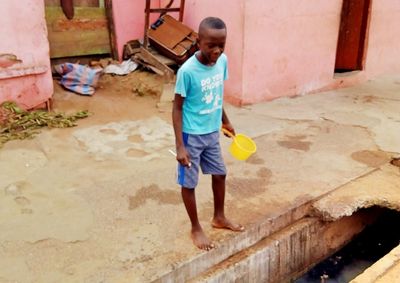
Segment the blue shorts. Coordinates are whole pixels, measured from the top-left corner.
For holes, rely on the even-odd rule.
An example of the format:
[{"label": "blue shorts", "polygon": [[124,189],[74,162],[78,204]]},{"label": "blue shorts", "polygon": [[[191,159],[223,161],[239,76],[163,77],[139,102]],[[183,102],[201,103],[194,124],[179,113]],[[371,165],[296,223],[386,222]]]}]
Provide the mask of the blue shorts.
[{"label": "blue shorts", "polygon": [[198,182],[199,168],[201,167],[203,174],[222,175],[226,175],[226,168],[222,156],[219,141],[219,130],[210,134],[198,135],[183,133],[183,139],[185,147],[190,157],[191,167],[186,167],[178,164],[177,175],[177,183],[183,187],[193,189],[197,186]]}]

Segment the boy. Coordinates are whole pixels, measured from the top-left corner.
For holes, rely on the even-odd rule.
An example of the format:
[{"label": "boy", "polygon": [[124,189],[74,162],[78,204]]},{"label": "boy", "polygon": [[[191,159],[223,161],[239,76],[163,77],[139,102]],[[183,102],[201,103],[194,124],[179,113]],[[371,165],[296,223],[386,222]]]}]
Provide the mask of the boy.
[{"label": "boy", "polygon": [[198,220],[195,196],[195,190],[198,180],[199,166],[204,174],[212,174],[212,187],[214,199],[214,215],[211,223],[212,227],[229,229],[235,231],[244,231],[243,226],[233,223],[225,217],[224,210],[225,188],[226,169],[222,158],[219,142],[219,133],[221,126],[234,134],[234,130],[223,108],[223,91],[224,81],[228,76],[226,55],[223,53],[225,46],[227,32],[225,24],[220,18],[208,17],[200,23],[198,32],[199,36],[198,43],[199,51],[186,61],[178,71],[172,117],[175,134],[178,165],[178,183],[181,187],[183,201],[191,222],[191,237],[195,245],[200,249],[209,250],[214,248],[214,244],[207,238]]}]

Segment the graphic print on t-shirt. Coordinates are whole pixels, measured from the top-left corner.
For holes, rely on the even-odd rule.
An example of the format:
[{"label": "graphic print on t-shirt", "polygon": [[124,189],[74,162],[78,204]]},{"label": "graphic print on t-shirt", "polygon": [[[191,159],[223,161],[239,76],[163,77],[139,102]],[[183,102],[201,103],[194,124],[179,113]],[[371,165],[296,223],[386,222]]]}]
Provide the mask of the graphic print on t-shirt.
[{"label": "graphic print on t-shirt", "polygon": [[201,79],[202,102],[208,105],[212,103],[211,108],[201,110],[198,114],[203,114],[202,115],[211,113],[217,110],[222,108],[222,103],[219,102],[222,100],[220,94],[214,92],[212,91],[221,86],[222,86],[223,82],[223,74],[217,74],[213,76],[202,80]]}]

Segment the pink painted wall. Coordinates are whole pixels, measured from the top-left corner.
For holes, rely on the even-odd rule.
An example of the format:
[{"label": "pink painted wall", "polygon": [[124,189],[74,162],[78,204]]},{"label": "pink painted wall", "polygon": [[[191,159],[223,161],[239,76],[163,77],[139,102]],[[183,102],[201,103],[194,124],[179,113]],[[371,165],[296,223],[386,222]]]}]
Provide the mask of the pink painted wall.
[{"label": "pink painted wall", "polygon": [[[137,39],[143,39],[145,18],[144,9],[145,11],[145,0],[113,0],[112,4],[116,38],[119,57],[121,59],[123,52],[123,47],[128,40]],[[164,4],[165,0],[153,0],[150,7],[155,8],[159,7]],[[151,17],[151,21],[157,19],[157,14],[153,14]]]},{"label": "pink painted wall", "polygon": [[53,95],[53,85],[51,73],[49,54],[49,46],[47,38],[47,32],[44,11],[44,0],[21,0],[17,1],[7,0],[0,1],[0,34],[2,38],[0,42],[0,56],[6,54],[15,54],[22,62],[6,67],[0,67],[0,103],[9,100],[18,102],[22,106],[28,108],[32,108],[48,100]]},{"label": "pink painted wall", "polygon": [[400,71],[400,20],[400,1],[396,0],[378,0],[372,1],[372,10],[369,34],[368,50],[366,64],[366,71],[369,77],[373,77],[385,73],[399,73]]},{"label": "pink painted wall", "polygon": [[332,81],[333,75],[340,18],[341,1],[300,0],[266,1],[246,0],[245,16],[244,49],[243,103],[251,103],[275,98],[284,95],[302,94],[325,86]]},{"label": "pink painted wall", "polygon": [[[245,10],[244,54],[242,103],[254,103],[282,96],[300,95],[321,90],[347,86],[367,80],[381,74],[400,72],[400,40],[400,5],[400,1],[392,0],[372,1],[371,14],[365,66],[364,70],[351,76],[334,76],[334,69],[342,3],[342,0],[332,1],[305,0],[265,1],[255,0],[247,0]],[[260,74],[255,79],[254,74]]]},{"label": "pink painted wall", "polygon": [[[207,16],[217,16],[222,18],[228,26],[228,36],[226,50],[229,60],[230,79],[227,83],[227,100],[237,104],[247,104],[274,99],[278,97],[300,95],[317,91],[352,85],[383,74],[400,72],[400,25],[400,0],[372,0],[372,6],[365,66],[364,70],[349,76],[335,76],[334,69],[341,11],[343,0],[326,1],[314,0],[288,0],[276,1],[254,0],[230,0],[228,6],[225,1],[205,0],[186,0],[184,23],[196,30],[200,20]],[[123,45],[128,37],[143,37],[144,1],[135,2],[137,14],[124,14],[132,21],[135,16],[136,25],[130,24],[133,28],[129,32],[120,25],[119,47]],[[128,0],[114,0],[121,3]]]}]

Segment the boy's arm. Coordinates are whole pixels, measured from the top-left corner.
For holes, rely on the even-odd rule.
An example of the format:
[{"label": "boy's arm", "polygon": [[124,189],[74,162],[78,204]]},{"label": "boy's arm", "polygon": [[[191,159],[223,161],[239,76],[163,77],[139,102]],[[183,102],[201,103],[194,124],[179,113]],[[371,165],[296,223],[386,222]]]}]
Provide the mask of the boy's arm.
[{"label": "boy's arm", "polygon": [[177,94],[175,94],[175,98],[173,103],[173,107],[172,116],[175,138],[177,158],[178,162],[184,166],[190,166],[190,157],[187,151],[186,150],[183,140],[182,129],[182,111],[184,99],[181,95]]},{"label": "boy's arm", "polygon": [[235,135],[235,131],[231,123],[230,122],[228,117],[223,107],[222,110],[222,127],[230,132],[234,135]]}]

